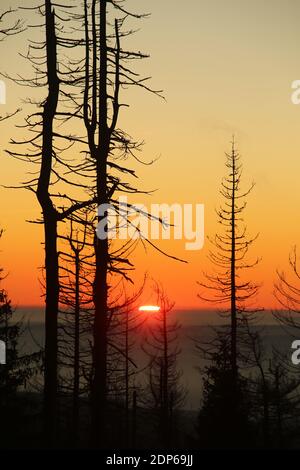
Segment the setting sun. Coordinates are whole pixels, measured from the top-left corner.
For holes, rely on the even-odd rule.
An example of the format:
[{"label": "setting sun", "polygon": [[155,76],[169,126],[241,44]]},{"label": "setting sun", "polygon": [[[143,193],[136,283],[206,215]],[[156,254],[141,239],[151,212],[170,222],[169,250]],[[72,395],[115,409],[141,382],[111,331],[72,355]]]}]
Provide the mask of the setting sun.
[{"label": "setting sun", "polygon": [[158,306],[148,305],[143,306],[139,307],[139,311],[148,312],[156,312],[160,311],[160,307]]},{"label": "setting sun", "polygon": [[0,8],[0,413],[0,451],[68,451],[96,452],[99,463],[137,468],[146,465],[175,465],[199,468],[207,451],[220,455],[242,450],[242,464],[248,451],[300,451],[300,227],[298,216],[300,197],[300,0],[191,0],[187,2],[132,0],[2,0]]}]

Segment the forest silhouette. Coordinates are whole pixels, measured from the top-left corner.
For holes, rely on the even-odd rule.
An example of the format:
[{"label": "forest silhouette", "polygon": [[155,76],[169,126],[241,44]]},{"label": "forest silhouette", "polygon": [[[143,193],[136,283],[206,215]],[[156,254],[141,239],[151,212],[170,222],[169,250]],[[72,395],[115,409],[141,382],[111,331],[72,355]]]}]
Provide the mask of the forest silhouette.
[{"label": "forest silhouette", "polygon": [[[163,100],[163,92],[152,87],[150,78],[139,73],[138,64],[149,56],[140,51],[128,49],[126,39],[135,34],[132,23],[140,25],[148,15],[130,11],[126,0],[87,0],[70,2],[66,5],[46,0],[39,5],[4,11],[0,16],[0,38],[3,45],[14,36],[39,27],[43,38],[42,43],[30,38],[27,55],[21,58],[32,68],[32,78],[1,72],[3,77],[26,89],[29,111],[8,141],[6,151],[10,158],[25,162],[28,169],[18,188],[7,187],[6,191],[27,189],[39,205],[40,218],[31,222],[42,226],[44,261],[41,277],[45,319],[43,324],[44,344],[34,337],[32,327],[23,319],[16,319],[14,305],[5,287],[5,265],[1,271],[0,312],[0,340],[6,344],[6,364],[0,364],[1,448],[136,449],[267,449],[298,448],[300,444],[299,371],[292,363],[290,350],[285,353],[274,345],[271,350],[264,344],[264,327],[259,324],[265,306],[256,304],[260,286],[255,280],[255,270],[263,253],[255,253],[258,227],[247,227],[247,204],[259,204],[255,198],[255,184],[244,185],[243,161],[234,135],[224,158],[224,177],[215,193],[220,205],[216,212],[218,232],[208,237],[210,271],[200,272],[196,282],[201,309],[207,301],[221,317],[218,325],[211,324],[208,337],[189,337],[199,364],[194,373],[202,387],[198,412],[189,412],[186,407],[189,391],[180,362],[182,351],[181,325],[174,317],[174,304],[159,281],[159,271],[155,280],[146,276],[141,284],[135,283],[133,254],[138,245],[160,253],[162,264],[167,256],[175,263],[185,263],[179,255],[163,251],[157,243],[142,237],[119,241],[97,236],[96,227],[101,223],[108,233],[107,212],[97,212],[97,207],[113,207],[117,214],[117,232],[124,223],[132,224],[132,211],[139,212],[132,204],[129,213],[118,205],[119,195],[129,195],[132,200],[140,195],[151,195],[138,173],[138,168],[156,164],[143,159],[143,142],[128,134],[120,117],[123,107],[135,104],[125,102],[128,89],[138,89]],[[278,271],[273,293],[280,306],[273,314],[273,319],[287,331],[292,343],[300,327],[300,275],[295,247],[289,258],[290,273]],[[149,315],[138,309],[144,290],[150,290],[159,310]],[[31,352],[22,353],[22,341],[29,336],[35,346]],[[22,19],[22,10],[28,11],[37,24],[27,25]],[[15,118],[19,109],[1,118],[1,122]],[[37,88],[43,98],[37,99],[34,92]],[[142,215],[149,219],[153,217],[150,212]]]}]

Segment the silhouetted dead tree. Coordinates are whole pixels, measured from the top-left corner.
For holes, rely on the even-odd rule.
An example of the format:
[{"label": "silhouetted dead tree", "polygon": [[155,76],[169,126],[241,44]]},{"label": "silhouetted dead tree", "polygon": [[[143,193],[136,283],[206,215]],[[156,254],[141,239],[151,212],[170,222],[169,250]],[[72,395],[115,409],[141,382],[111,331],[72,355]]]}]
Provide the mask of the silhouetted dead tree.
[{"label": "silhouetted dead tree", "polygon": [[257,265],[258,261],[248,262],[247,257],[249,249],[257,237],[249,238],[243,218],[243,214],[246,208],[246,198],[253,189],[254,184],[244,192],[241,186],[242,168],[239,155],[236,150],[234,139],[230,155],[226,153],[228,174],[222,182],[220,193],[224,200],[223,204],[217,211],[218,221],[224,232],[216,234],[214,238],[210,240],[212,247],[209,253],[209,259],[215,267],[215,272],[211,274],[204,273],[205,280],[197,283],[210,294],[199,293],[199,298],[217,305],[230,304],[221,312],[225,317],[230,317],[230,327],[226,334],[230,335],[230,353],[233,383],[238,376],[238,357],[242,355],[238,351],[238,344],[242,345],[243,323],[248,322],[250,318],[254,320],[254,314],[262,310],[252,306],[257,294],[259,287],[253,280],[245,280],[243,272],[252,268]]},{"label": "silhouetted dead tree", "polygon": [[[250,445],[251,435],[251,424],[249,412],[249,398],[247,388],[247,378],[242,372],[242,368],[248,367],[250,354],[248,332],[250,325],[256,318],[256,314],[262,310],[254,305],[259,286],[252,280],[247,280],[244,272],[256,266],[258,260],[251,262],[247,260],[249,249],[253,244],[257,237],[251,238],[247,235],[247,231],[244,221],[244,213],[247,204],[246,199],[254,187],[253,183],[247,191],[242,190],[242,165],[233,139],[231,151],[226,157],[227,176],[222,181],[220,193],[224,201],[217,213],[219,223],[223,231],[215,235],[213,239],[209,239],[212,247],[209,252],[209,258],[215,268],[212,274],[204,273],[205,280],[198,283],[207,293],[202,292],[198,295],[200,299],[216,305],[226,305],[219,313],[224,318],[229,318],[229,323],[213,329],[211,338],[207,341],[202,342],[196,340],[196,347],[200,354],[208,363],[204,370],[205,399],[199,417],[202,427],[202,438],[205,431],[206,422],[210,421],[212,434],[214,426],[220,429],[218,445],[239,446]],[[230,424],[227,428],[227,440],[222,441],[222,431],[226,416],[230,416]],[[207,445],[211,445],[207,430]]]},{"label": "silhouetted dead tree", "polygon": [[56,427],[57,370],[57,329],[59,298],[59,279],[57,241],[57,224],[58,220],[57,213],[50,196],[51,172],[53,164],[53,124],[57,110],[59,94],[59,81],[57,73],[57,41],[55,27],[55,16],[50,0],[45,0],[46,37],[47,74],[48,88],[48,96],[45,101],[42,118],[42,130],[41,167],[36,194],[43,213],[45,245],[46,302],[45,319],[46,323],[45,346],[45,372],[44,376],[45,386],[44,390],[45,398],[45,418],[46,432],[49,433],[50,443],[54,438]]},{"label": "silhouetted dead tree", "polygon": [[65,251],[60,251],[61,266],[60,273],[60,301],[61,307],[59,327],[59,341],[58,362],[61,368],[59,387],[64,397],[72,396],[72,432],[73,442],[77,447],[80,436],[80,397],[89,395],[89,378],[91,374],[91,350],[93,311],[92,295],[93,263],[94,259],[93,244],[94,230],[89,211],[87,208],[82,216],[86,221],[84,227],[76,225],[72,220],[70,224],[70,233],[66,236],[60,236],[67,244]]},{"label": "silhouetted dead tree", "polygon": [[[298,259],[297,248],[295,245],[289,256],[289,274],[287,274],[283,271],[277,270],[277,280],[274,286],[274,293],[275,297],[279,303],[280,308],[272,312],[274,317],[278,323],[282,325],[288,333],[290,333],[291,339],[295,338],[295,334],[300,327],[300,270],[298,266]],[[282,367],[283,361],[279,362],[278,381],[279,381],[278,386],[282,386],[285,388],[287,383],[291,382],[291,378],[297,369],[297,366],[291,372],[292,365],[290,361],[286,361]],[[277,416],[278,430],[278,435],[282,442],[283,436],[280,416]],[[296,413],[297,407],[293,405],[295,420],[296,423]],[[280,375],[283,375],[284,381],[280,380]],[[280,412],[280,408],[278,405],[278,409]]]},{"label": "silhouetted dead tree", "polygon": [[[135,83],[135,75],[121,64],[122,59],[127,61],[132,58],[143,58],[143,54],[134,54],[121,50],[119,29],[125,19],[114,22],[115,32],[108,32],[108,18],[107,7],[111,6],[118,9],[119,2],[113,2],[101,1],[99,7],[99,34],[97,38],[97,23],[96,2],[92,2],[92,78],[92,84],[89,83],[89,53],[87,49],[86,58],[86,78],[84,111],[85,123],[88,133],[89,145],[91,156],[95,163],[96,177],[96,190],[97,206],[106,207],[112,200],[116,190],[120,189],[126,192],[137,192],[119,178],[110,174],[110,169],[123,173],[135,174],[123,166],[117,165],[116,160],[133,155],[140,145],[130,140],[126,134],[117,127],[120,109],[119,94],[122,85]],[[93,440],[98,443],[105,419],[105,409],[107,397],[107,374],[108,296],[108,278],[110,259],[108,236],[95,239],[96,268],[94,286],[95,319],[94,332],[94,370],[93,393]],[[108,230],[106,223],[107,212],[105,211],[98,217],[98,223],[103,226],[104,232]],[[85,13],[86,37],[86,45],[89,44],[87,9]],[[110,46],[111,34],[114,34],[116,45]],[[99,53],[99,64],[95,59]],[[92,96],[89,101],[91,87]],[[110,104],[112,111],[110,116]]]},{"label": "silhouetted dead tree", "polygon": [[129,299],[125,296],[122,300],[118,295],[118,299],[109,311],[108,344],[108,397],[111,402],[117,402],[126,408],[129,391],[130,371],[134,363],[131,357],[131,351],[134,345],[130,337],[130,333],[138,330],[139,326],[138,320],[138,316],[135,311],[135,297]]},{"label": "silhouetted dead tree", "polygon": [[269,381],[270,413],[270,417],[273,434],[273,446],[280,448],[289,447],[295,438],[299,439],[299,408],[300,400],[299,389],[300,381],[298,377],[298,371],[292,367],[288,360],[280,355],[275,351],[269,363],[268,373]]},{"label": "silhouetted dead tree", "polygon": [[128,428],[129,412],[131,403],[132,393],[135,388],[135,383],[134,379],[137,372],[135,367],[134,369],[130,361],[130,357],[133,353],[136,347],[137,341],[137,336],[143,323],[140,317],[136,311],[136,306],[132,307],[126,298],[124,310],[121,314],[123,318],[121,320],[121,325],[123,325],[123,331],[121,331],[121,336],[123,336],[124,361],[125,391],[126,424]]},{"label": "silhouetted dead tree", "polygon": [[295,246],[289,256],[290,277],[288,277],[285,272],[277,270],[277,281],[274,287],[274,294],[280,305],[281,309],[273,312],[274,317],[282,324],[293,329],[293,328],[300,329],[300,270],[298,266],[298,260],[297,249]]},{"label": "silhouetted dead tree", "polygon": [[[80,139],[67,131],[61,131],[61,126],[68,120],[60,108],[66,105],[67,94],[65,90],[73,85],[66,77],[59,55],[59,49],[71,47],[64,35],[64,22],[68,20],[63,18],[65,11],[73,7],[56,4],[56,8],[60,11],[59,16],[55,15],[51,0],[45,0],[43,5],[26,9],[33,11],[37,11],[44,21],[45,42],[39,43],[31,40],[26,58],[32,65],[35,75],[34,79],[26,79],[20,76],[15,80],[18,84],[32,88],[48,88],[47,99],[35,102],[29,98],[28,105],[38,107],[37,111],[30,114],[25,118],[25,127],[34,136],[22,141],[11,140],[11,144],[27,146],[26,150],[7,152],[11,155],[23,161],[34,163],[39,166],[38,176],[23,183],[22,187],[34,192],[41,206],[43,219],[45,246],[45,361],[44,384],[45,428],[47,444],[51,445],[55,440],[56,431],[57,387],[57,332],[59,305],[59,271],[58,248],[58,226],[59,222],[67,219],[74,212],[86,206],[91,203],[91,199],[78,201],[78,190],[86,185],[76,182],[78,161],[74,163],[63,155],[76,143],[80,143]],[[72,187],[77,189],[77,195],[72,197],[71,192]],[[55,192],[55,188],[59,182],[59,189]],[[57,17],[60,24],[56,25]],[[64,184],[65,190],[61,189]]]},{"label": "silhouetted dead tree", "polygon": [[[60,369],[60,381],[59,388],[61,392],[63,408],[60,414],[63,429],[70,413],[67,409],[68,397],[72,397],[73,407],[71,423],[72,431],[71,440],[76,447],[80,442],[79,409],[90,395],[93,373],[92,345],[94,313],[93,297],[94,259],[93,241],[94,235],[93,215],[88,210],[84,210],[79,223],[70,222],[70,235],[59,237],[66,242],[65,250],[60,252],[61,266],[60,284],[61,288],[60,301],[62,306],[59,325],[59,347],[58,362]],[[136,294],[129,297],[125,294],[125,284],[123,281],[119,289],[116,285],[111,296],[108,313],[107,354],[107,413],[110,417],[108,427],[106,431],[106,443],[110,436],[123,435],[122,442],[127,442],[129,427],[129,408],[130,396],[133,389],[133,382],[138,370],[132,357],[134,353],[137,332],[140,326],[139,316],[135,305],[143,289],[143,285]],[[80,225],[85,216],[85,226]]]},{"label": "silhouetted dead tree", "polygon": [[[130,446],[131,438],[133,431],[132,413],[130,411],[134,405],[133,402],[133,395],[140,387],[138,383],[138,378],[142,371],[138,358],[139,335],[141,327],[145,320],[141,318],[137,309],[137,302],[143,289],[143,286],[135,293],[129,296],[126,293],[126,288],[124,283],[118,294],[114,286],[114,294],[110,296],[110,302],[108,310],[107,343],[107,375],[106,380],[107,386],[105,426],[106,432],[105,442],[107,446],[113,446],[117,444],[123,446]],[[93,381],[93,373],[90,380]],[[93,405],[90,412],[93,413]],[[91,367],[94,368],[93,362]]]},{"label": "silhouetted dead tree", "polygon": [[185,389],[181,382],[182,373],[178,368],[178,357],[180,353],[178,334],[181,327],[178,322],[170,320],[171,314],[174,304],[171,304],[166,295],[161,288],[157,285],[157,303],[160,307],[160,311],[149,318],[149,337],[146,336],[145,343],[142,347],[149,359],[148,369],[148,384],[142,402],[151,410],[157,413],[159,435],[162,439],[162,444],[168,446],[173,443],[175,424],[175,412],[177,408],[184,404],[186,393]]},{"label": "silhouetted dead tree", "polygon": [[[122,88],[133,86],[158,94],[147,86],[147,79],[130,69],[129,62],[145,58],[144,53],[127,51],[120,43],[134,31],[124,29],[126,21],[144,17],[127,12],[123,1],[86,0],[79,6],[55,4],[56,15],[49,0],[44,5],[34,8],[45,20],[46,41],[41,44],[31,41],[27,59],[31,61],[35,75],[34,79],[17,78],[15,82],[34,88],[48,87],[47,99],[37,103],[38,111],[28,115],[24,125],[33,133],[33,137],[21,142],[13,140],[13,144],[31,145],[31,150],[8,152],[19,159],[39,164],[39,176],[24,183],[23,187],[35,192],[42,207],[45,236],[46,337],[45,390],[45,413],[49,444],[55,435],[57,380],[57,326],[59,295],[58,227],[60,222],[71,220],[85,226],[79,211],[88,206],[95,209],[110,204],[115,208],[123,221],[128,219],[128,209],[119,207],[116,193],[135,194],[139,192],[126,178],[136,179],[135,171],[129,167],[127,160],[140,162],[138,155],[142,143],[135,141],[118,126],[120,110],[124,104],[119,101]],[[93,375],[93,435],[94,445],[105,441],[105,414],[107,395],[107,376],[108,320],[110,308],[109,294],[110,276],[120,275],[129,281],[129,273],[133,268],[129,256],[137,241],[133,240],[114,247],[105,236],[94,238],[95,262],[95,275],[93,285],[94,316]],[[107,232],[107,209],[94,220]],[[73,134],[73,127],[83,126],[82,136]],[[142,239],[142,243],[153,243]],[[36,103],[29,100],[31,106]],[[67,49],[68,59],[64,54]]]},{"label": "silhouetted dead tree", "polygon": [[300,402],[299,387],[300,383],[297,368],[290,363],[288,358],[274,349],[271,354],[266,355],[260,340],[260,348],[254,347],[259,352],[255,356],[259,374],[253,377],[251,376],[248,382],[249,390],[253,397],[253,408],[252,412],[257,420],[262,416],[263,444],[265,448],[275,447],[276,448],[281,448],[292,445],[294,441],[298,439],[299,433],[299,406]]},{"label": "silhouetted dead tree", "polygon": [[[248,359],[248,367],[252,367],[257,372],[253,380],[254,384],[254,397],[253,402],[256,403],[257,413],[262,415],[263,444],[267,448],[270,444],[270,387],[268,373],[268,362],[263,344],[262,331],[250,327],[247,322],[245,326],[247,329],[247,343],[248,349],[251,353]],[[250,379],[249,384],[252,383]]]},{"label": "silhouetted dead tree", "polygon": [[[127,178],[136,179],[135,170],[130,166],[132,161],[142,163],[138,156],[142,143],[134,140],[119,126],[120,109],[126,104],[120,102],[122,88],[133,86],[158,94],[147,86],[147,78],[141,77],[129,67],[130,62],[148,57],[140,52],[131,51],[122,46],[121,42],[134,32],[130,28],[126,30],[125,23],[131,19],[140,19],[145,16],[133,14],[126,10],[124,1],[108,1],[84,0],[84,15],[73,15],[73,19],[84,25],[84,59],[77,62],[78,67],[75,72],[73,66],[70,70],[70,75],[78,87],[78,93],[73,94],[75,108],[73,113],[83,119],[89,148],[85,151],[87,164],[81,171],[82,178],[93,178],[92,193],[95,199],[95,208],[100,207],[97,221],[102,230],[102,236],[95,237],[95,264],[94,297],[95,312],[94,321],[94,341],[93,352],[94,358],[93,399],[93,445],[104,444],[105,438],[105,417],[108,392],[108,337],[110,304],[109,277],[119,275],[129,280],[128,271],[133,269],[128,257],[137,240],[131,240],[115,250],[109,241],[107,220],[108,206],[114,207],[121,220],[121,224],[128,220],[128,208],[119,208],[117,194],[136,194],[140,192]],[[77,32],[83,29],[81,25],[76,28]]]}]

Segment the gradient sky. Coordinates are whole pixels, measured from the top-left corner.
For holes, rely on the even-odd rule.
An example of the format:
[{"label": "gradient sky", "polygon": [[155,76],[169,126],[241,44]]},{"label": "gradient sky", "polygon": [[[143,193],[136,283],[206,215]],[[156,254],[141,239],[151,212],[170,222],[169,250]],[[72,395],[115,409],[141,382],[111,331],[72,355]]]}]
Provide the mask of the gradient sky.
[{"label": "gradient sky", "polygon": [[[153,14],[150,18],[139,24],[140,30],[132,41],[137,49],[150,53],[151,58],[139,66],[144,75],[151,75],[153,87],[164,89],[165,102],[139,91],[130,91],[122,97],[132,106],[122,113],[122,124],[132,135],[145,140],[144,154],[147,159],[161,157],[152,167],[138,168],[142,186],[148,189],[159,189],[147,202],[170,203],[205,203],[205,235],[213,234],[217,227],[214,209],[219,203],[218,189],[224,172],[224,151],[229,149],[233,132],[243,159],[245,184],[255,180],[256,187],[249,199],[247,214],[247,225],[251,234],[261,233],[252,253],[263,258],[254,275],[262,285],[259,302],[266,307],[274,306],[272,286],[277,268],[286,268],[289,251],[293,245],[300,243],[300,225],[298,221],[298,209],[300,202],[300,107],[291,103],[291,83],[300,77],[300,4],[298,0],[189,0],[185,2],[170,0],[129,0],[128,5]],[[1,243],[1,263],[9,274],[5,282],[15,305],[41,304],[38,267],[43,264],[42,239],[42,227],[24,222],[33,219],[40,213],[34,195],[24,192],[1,189],[0,221],[6,232]],[[137,284],[145,271],[163,283],[169,295],[180,308],[206,308],[197,298],[197,279],[201,278],[201,271],[209,268],[207,260],[207,245],[200,252],[185,252],[183,241],[161,243],[164,250],[190,261],[188,265],[182,265],[150,251],[144,253],[140,248],[134,256],[137,270],[135,277]],[[22,123],[22,119],[16,118],[1,125],[1,161],[0,184],[14,185],[25,179],[26,165],[12,160],[4,153],[9,137],[17,135],[13,125]],[[26,73],[26,64],[17,51],[26,52],[25,34],[1,44],[1,68],[5,71]],[[1,114],[15,108],[29,91],[7,82],[7,106],[1,106]],[[18,1],[0,3],[15,6]]]}]

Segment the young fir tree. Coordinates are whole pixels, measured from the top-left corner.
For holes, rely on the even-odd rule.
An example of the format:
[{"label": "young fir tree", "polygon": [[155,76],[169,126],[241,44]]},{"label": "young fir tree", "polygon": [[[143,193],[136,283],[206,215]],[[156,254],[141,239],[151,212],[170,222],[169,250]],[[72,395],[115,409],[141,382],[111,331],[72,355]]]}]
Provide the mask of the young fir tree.
[{"label": "young fir tree", "polygon": [[[27,382],[41,366],[42,352],[23,355],[21,349],[21,339],[23,331],[22,324],[14,319],[14,312],[7,292],[3,287],[3,270],[1,267],[0,272],[0,340],[5,346],[5,364],[0,364],[0,412],[1,418],[0,445],[12,445],[12,442],[16,443],[22,434],[24,439],[24,412],[25,397],[19,393],[22,389],[24,390]],[[0,231],[0,238],[2,237],[3,231]]]},{"label": "young fir tree", "polygon": [[246,379],[239,374],[237,380],[234,393],[233,391],[230,349],[226,343],[226,337],[221,333],[218,338],[219,346],[212,355],[209,366],[204,369],[203,392],[202,406],[198,418],[197,425],[197,429],[199,436],[199,444],[201,448],[237,448],[251,446],[253,443],[253,427],[249,421],[251,414],[251,403],[247,388],[248,384]]}]

